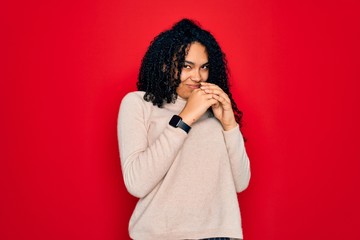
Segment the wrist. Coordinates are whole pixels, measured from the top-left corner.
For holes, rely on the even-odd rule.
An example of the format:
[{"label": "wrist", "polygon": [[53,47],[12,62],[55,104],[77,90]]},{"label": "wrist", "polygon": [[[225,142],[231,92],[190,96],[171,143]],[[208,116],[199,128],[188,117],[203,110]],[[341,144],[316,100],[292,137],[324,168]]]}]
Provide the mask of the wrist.
[{"label": "wrist", "polygon": [[238,126],[237,122],[235,121],[229,124],[222,124],[222,126],[224,130],[224,131],[228,131],[233,129]]},{"label": "wrist", "polygon": [[180,113],[179,115],[182,119],[183,122],[190,126],[196,121],[196,119],[192,117],[188,114]]},{"label": "wrist", "polygon": [[179,128],[183,130],[188,134],[191,129],[191,127],[187,124],[182,119],[179,115],[175,115],[170,119],[169,124],[169,125],[175,128]]}]

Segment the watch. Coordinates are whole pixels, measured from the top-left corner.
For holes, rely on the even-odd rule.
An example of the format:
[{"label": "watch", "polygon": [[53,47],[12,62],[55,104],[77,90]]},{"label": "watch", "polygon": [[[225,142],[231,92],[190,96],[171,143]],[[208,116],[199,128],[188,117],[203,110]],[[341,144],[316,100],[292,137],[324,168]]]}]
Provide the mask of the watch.
[{"label": "watch", "polygon": [[185,131],[187,134],[190,131],[191,127],[184,122],[183,122],[181,117],[177,115],[174,115],[169,122],[169,126],[170,125],[175,128],[179,128],[178,127]]}]

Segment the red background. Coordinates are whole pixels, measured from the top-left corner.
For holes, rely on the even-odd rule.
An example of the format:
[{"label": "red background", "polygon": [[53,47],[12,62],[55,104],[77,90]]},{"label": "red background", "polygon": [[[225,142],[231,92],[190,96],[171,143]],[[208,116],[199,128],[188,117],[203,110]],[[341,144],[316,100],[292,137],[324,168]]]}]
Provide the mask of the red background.
[{"label": "red background", "polygon": [[153,37],[184,16],[195,19],[215,35],[227,55],[231,72],[232,91],[239,106],[244,112],[244,133],[248,139],[247,148],[252,163],[252,179],[249,188],[239,196],[242,212],[245,240],[322,239],[360,239],[359,220],[360,147],[359,40],[359,7],[356,1],[235,1],[164,1],[12,1],[1,3],[0,18],[1,29],[0,116],[0,239],[128,239],[127,225],[136,200],[127,193],[122,180],[116,134],[117,115],[119,104],[124,94],[135,89],[137,73],[142,56]]}]

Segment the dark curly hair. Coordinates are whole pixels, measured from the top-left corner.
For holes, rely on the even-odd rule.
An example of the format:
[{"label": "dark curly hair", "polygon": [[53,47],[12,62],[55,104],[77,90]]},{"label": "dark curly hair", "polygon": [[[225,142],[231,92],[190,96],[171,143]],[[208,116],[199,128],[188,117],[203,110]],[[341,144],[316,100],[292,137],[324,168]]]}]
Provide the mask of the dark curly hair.
[{"label": "dark curly hair", "polygon": [[217,42],[211,33],[201,28],[198,24],[191,20],[187,19],[184,19],[174,24],[171,29],[161,33],[153,39],[142,61],[138,77],[137,87],[139,91],[145,91],[144,99],[160,107],[165,103],[175,102],[177,96],[176,89],[180,83],[180,76],[189,46],[194,42],[198,42],[205,46],[208,55],[209,67],[209,76],[207,82],[216,84],[229,96],[236,120],[241,127],[242,112],[237,107],[229,90],[228,71],[227,63],[225,55]]}]

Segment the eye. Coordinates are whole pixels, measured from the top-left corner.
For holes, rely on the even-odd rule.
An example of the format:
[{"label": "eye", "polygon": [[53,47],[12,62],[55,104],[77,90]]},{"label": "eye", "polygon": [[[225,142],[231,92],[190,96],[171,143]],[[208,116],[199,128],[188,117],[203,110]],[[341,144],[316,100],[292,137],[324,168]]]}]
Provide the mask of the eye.
[{"label": "eye", "polygon": [[191,69],[191,66],[186,64],[182,67],[185,69]]},{"label": "eye", "polygon": [[208,70],[209,69],[209,65],[204,65],[206,66],[202,66],[202,69]]}]

